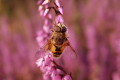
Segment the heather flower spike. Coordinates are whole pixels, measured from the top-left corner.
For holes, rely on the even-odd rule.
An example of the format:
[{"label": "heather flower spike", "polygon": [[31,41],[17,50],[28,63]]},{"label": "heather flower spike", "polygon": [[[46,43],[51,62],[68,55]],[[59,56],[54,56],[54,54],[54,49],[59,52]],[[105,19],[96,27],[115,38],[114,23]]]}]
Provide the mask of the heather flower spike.
[{"label": "heather flower spike", "polygon": [[[56,24],[60,23],[64,24],[64,20],[62,16],[63,14],[63,10],[59,2],[59,0],[39,0],[37,4],[39,5],[38,10],[40,14],[44,19],[44,23],[43,28],[42,30],[37,32],[37,36],[36,39],[38,44],[40,48],[44,46],[46,43],[46,42],[50,37],[50,32],[53,25],[53,22],[57,23]],[[51,52],[46,52],[42,54],[46,54],[42,56],[40,56],[40,57],[36,62],[37,66],[39,66],[41,70],[44,74],[43,75],[43,79],[46,80],[72,80],[71,76],[68,74],[67,73],[64,69],[65,68],[63,68],[55,62]],[[51,12],[52,10],[50,9],[53,9],[56,15],[55,16],[55,20],[54,22],[53,14]],[[53,5],[50,5],[51,4]]]}]

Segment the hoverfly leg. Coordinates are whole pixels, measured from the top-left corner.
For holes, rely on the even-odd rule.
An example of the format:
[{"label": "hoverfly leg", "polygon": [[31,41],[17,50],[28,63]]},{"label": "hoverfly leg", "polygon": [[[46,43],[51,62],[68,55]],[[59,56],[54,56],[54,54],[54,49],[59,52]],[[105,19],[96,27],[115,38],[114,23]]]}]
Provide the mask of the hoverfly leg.
[{"label": "hoverfly leg", "polygon": [[77,53],[76,52],[70,44],[69,46],[74,53],[75,53],[75,54],[77,58]]},{"label": "hoverfly leg", "polygon": [[66,44],[67,47],[68,45],[75,54],[77,58],[77,54],[73,47],[71,45],[69,41],[67,39]]}]

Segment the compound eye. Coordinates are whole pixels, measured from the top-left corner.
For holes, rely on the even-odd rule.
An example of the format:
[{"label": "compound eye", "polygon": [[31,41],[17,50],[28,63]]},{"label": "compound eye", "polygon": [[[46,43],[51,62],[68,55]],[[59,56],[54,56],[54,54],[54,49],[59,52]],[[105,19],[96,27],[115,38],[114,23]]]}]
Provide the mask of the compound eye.
[{"label": "compound eye", "polygon": [[62,32],[66,32],[67,30],[67,29],[64,25],[61,29]]},{"label": "compound eye", "polygon": [[58,32],[62,31],[61,30],[59,26],[55,26],[54,29],[54,31]]}]

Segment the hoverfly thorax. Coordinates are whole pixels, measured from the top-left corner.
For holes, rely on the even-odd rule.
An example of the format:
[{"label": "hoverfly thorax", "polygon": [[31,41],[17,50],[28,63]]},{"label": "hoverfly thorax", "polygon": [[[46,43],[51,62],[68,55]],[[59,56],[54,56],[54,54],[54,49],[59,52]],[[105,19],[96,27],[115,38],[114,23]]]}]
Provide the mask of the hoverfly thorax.
[{"label": "hoverfly thorax", "polygon": [[65,25],[59,23],[59,25],[58,23],[55,27],[54,25],[54,31],[56,32],[60,32],[65,33],[67,31],[67,27],[66,29]]}]

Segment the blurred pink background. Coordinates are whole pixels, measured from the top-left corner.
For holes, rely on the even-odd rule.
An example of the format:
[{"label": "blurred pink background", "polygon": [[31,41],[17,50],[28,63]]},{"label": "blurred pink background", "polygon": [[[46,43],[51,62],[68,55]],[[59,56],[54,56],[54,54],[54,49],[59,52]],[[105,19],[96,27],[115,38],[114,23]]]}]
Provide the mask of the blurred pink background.
[{"label": "blurred pink background", "polygon": [[[77,59],[73,56],[70,55],[74,55],[72,51],[68,48],[64,51],[63,56],[59,59],[66,70],[71,73],[74,80],[120,80],[120,0],[65,0],[60,0],[62,7],[63,5],[64,14],[63,16],[66,24],[68,28],[68,33],[70,41],[73,47],[76,51],[78,55]],[[43,23],[44,21],[40,16],[38,11],[37,0],[0,0],[0,80],[43,80],[42,77],[42,73],[35,63],[36,61],[35,56],[36,52],[39,48],[37,43],[35,39],[36,37],[36,33],[40,30],[42,29]]]}]

